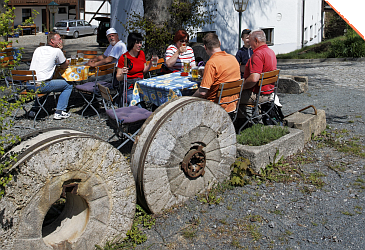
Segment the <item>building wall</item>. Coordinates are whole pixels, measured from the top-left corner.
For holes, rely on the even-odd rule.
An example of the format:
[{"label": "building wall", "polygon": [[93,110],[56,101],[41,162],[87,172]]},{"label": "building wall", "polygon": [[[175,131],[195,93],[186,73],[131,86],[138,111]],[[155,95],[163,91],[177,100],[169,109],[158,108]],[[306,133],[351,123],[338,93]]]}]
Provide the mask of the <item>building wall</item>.
[{"label": "building wall", "polygon": [[[303,14],[304,12],[304,27],[306,31],[305,35],[308,42],[304,45],[310,45],[321,41],[321,0],[251,0],[248,5],[246,11],[242,13],[242,29],[248,28],[251,29],[272,29],[273,43],[269,46],[277,53],[286,53],[298,49],[302,47],[302,38]],[[217,9],[217,15],[214,20],[214,24],[207,25],[196,32],[215,31],[220,39],[222,44],[222,49],[232,54],[236,54],[238,48],[239,30],[239,13],[235,11],[232,0],[210,0],[217,5],[211,5],[207,8]],[[143,13],[143,5],[142,0],[124,1],[112,0],[111,19],[111,26],[116,28],[120,34],[125,35],[122,24],[126,19],[125,10],[129,11],[134,10]],[[196,42],[196,37],[191,40]],[[303,2],[305,3],[303,13]]]},{"label": "building wall", "polygon": [[[80,11],[80,19],[83,19],[89,22],[90,20],[94,15],[95,14],[90,14],[86,13],[86,15],[85,12],[90,12],[96,12],[99,8],[103,2],[102,0],[96,1],[98,0],[86,0],[85,3],[85,11],[84,13]],[[103,5],[101,9],[98,12],[102,14],[98,14],[95,16],[104,16],[108,17],[110,15],[106,15],[106,13],[111,13],[111,7],[109,2],[107,0]],[[92,20],[91,24],[94,25],[98,25],[100,21]]]}]

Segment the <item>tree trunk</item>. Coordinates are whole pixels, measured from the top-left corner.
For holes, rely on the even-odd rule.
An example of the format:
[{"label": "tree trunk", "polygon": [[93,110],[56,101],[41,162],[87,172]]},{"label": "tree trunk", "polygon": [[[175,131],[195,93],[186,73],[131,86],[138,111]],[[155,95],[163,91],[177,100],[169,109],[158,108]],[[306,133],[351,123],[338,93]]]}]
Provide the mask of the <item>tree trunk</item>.
[{"label": "tree trunk", "polygon": [[144,10],[144,15],[147,19],[151,20],[156,24],[158,28],[161,28],[164,24],[165,22],[170,20],[171,18],[171,14],[169,13],[169,9],[171,6],[173,2],[173,0],[143,0]]}]

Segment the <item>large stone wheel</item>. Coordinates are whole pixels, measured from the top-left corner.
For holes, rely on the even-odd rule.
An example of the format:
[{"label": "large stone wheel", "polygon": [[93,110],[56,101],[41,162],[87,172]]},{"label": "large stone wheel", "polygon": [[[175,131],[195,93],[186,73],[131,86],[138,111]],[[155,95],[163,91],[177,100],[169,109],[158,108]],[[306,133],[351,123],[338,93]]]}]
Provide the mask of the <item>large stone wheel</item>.
[{"label": "large stone wheel", "polygon": [[[74,130],[64,129],[55,129],[33,134],[11,150],[18,153],[18,161],[12,168],[14,179],[6,186],[5,195],[0,202],[1,219],[0,236],[0,248],[21,250],[34,249],[40,250],[47,249],[81,249],[86,250],[93,249],[96,244],[104,244],[107,240],[111,240],[115,237],[124,237],[131,227],[135,212],[136,194],[135,185],[130,167],[121,153],[111,145],[97,138]],[[63,207],[59,204],[63,199]]]},{"label": "large stone wheel", "polygon": [[182,202],[210,188],[216,182],[220,182],[228,178],[230,174],[230,166],[234,162],[236,154],[236,136],[233,124],[229,116],[223,108],[212,102],[200,98],[188,97],[182,97],[170,102],[166,103],[156,110],[146,121],[143,125],[132,150],[131,165],[133,175],[136,181],[137,195],[138,202],[146,209],[153,213],[157,213],[174,205]]}]

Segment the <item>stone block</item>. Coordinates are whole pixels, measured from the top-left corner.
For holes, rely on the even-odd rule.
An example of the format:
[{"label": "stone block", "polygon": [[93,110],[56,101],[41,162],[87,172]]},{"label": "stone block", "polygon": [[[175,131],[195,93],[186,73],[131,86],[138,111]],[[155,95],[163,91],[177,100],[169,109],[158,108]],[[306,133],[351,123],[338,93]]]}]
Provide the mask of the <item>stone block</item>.
[{"label": "stone block", "polygon": [[249,159],[251,164],[250,166],[254,171],[259,172],[261,169],[266,167],[269,163],[274,161],[274,157],[278,149],[279,153],[276,159],[276,163],[282,156],[287,157],[294,154],[298,151],[301,151],[304,147],[304,134],[302,130],[297,129],[289,128],[289,133],[286,135],[274,141],[264,145],[260,146],[254,146],[242,145],[237,143],[237,157],[243,157]]},{"label": "stone block", "polygon": [[313,114],[306,114],[298,112],[295,113],[285,118],[287,122],[287,126],[289,127],[298,129],[303,130],[304,134],[304,138],[305,142],[311,140],[312,135],[317,135],[324,131],[326,127],[326,120],[325,111],[323,110],[317,109],[317,115]]},{"label": "stone block", "polygon": [[306,92],[308,89],[308,77],[304,76],[298,76],[284,75],[280,75],[279,78],[278,93],[298,94]]}]

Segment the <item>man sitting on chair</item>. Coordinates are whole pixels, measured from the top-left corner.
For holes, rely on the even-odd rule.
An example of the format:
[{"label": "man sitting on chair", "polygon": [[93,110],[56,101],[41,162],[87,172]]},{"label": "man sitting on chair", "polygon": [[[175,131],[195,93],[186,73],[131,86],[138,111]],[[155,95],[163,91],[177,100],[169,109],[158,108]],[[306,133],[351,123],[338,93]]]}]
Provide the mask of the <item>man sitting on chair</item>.
[{"label": "man sitting on chair", "polygon": [[95,58],[88,61],[87,65],[92,67],[99,66],[112,63],[117,63],[119,57],[127,51],[126,45],[120,40],[117,31],[113,28],[109,28],[106,32],[107,38],[110,44],[105,51],[104,54],[100,55]]},{"label": "man sitting on chair", "polygon": [[[31,64],[29,70],[35,70],[37,78],[37,83],[34,85],[28,85],[28,90],[38,90],[42,93],[61,92],[57,105],[55,114],[54,115],[54,119],[64,119],[69,117],[71,113],[67,113],[66,110],[73,86],[69,84],[63,79],[52,79],[56,65],[59,65],[61,69],[66,69],[70,63],[66,59],[62,51],[63,45],[62,39],[59,34],[52,32],[48,34],[47,41],[47,46],[41,46],[36,49],[33,54]],[[28,113],[30,117],[34,117],[36,111],[32,110]],[[38,103],[36,103],[32,109],[37,108]]]},{"label": "man sitting on chair", "polygon": [[[204,47],[207,53],[211,57],[208,61],[205,66],[203,78],[201,84],[199,88],[192,96],[198,97],[205,98],[216,103],[218,103],[219,96],[217,94],[221,83],[228,82],[236,81],[240,79],[240,67],[238,62],[235,57],[221,50],[220,46],[221,44],[218,37],[215,33],[207,33],[203,39]],[[221,105],[227,112],[231,112],[235,110],[237,103],[233,101],[232,103]],[[223,102],[228,102],[239,97],[236,95],[221,98]]]},{"label": "man sitting on chair", "polygon": [[[249,41],[250,45],[254,52],[248,61],[245,67],[243,89],[241,94],[240,107],[240,111],[246,112],[246,104],[255,104],[256,97],[259,91],[259,87],[258,83],[260,78],[261,73],[272,71],[277,69],[277,60],[274,51],[269,48],[266,44],[266,38],[265,33],[261,30],[253,30],[249,35]],[[273,90],[269,90],[274,88],[274,84],[270,84],[262,86],[263,95],[260,95],[260,102],[268,101]],[[238,117],[242,118],[239,113]]]}]

